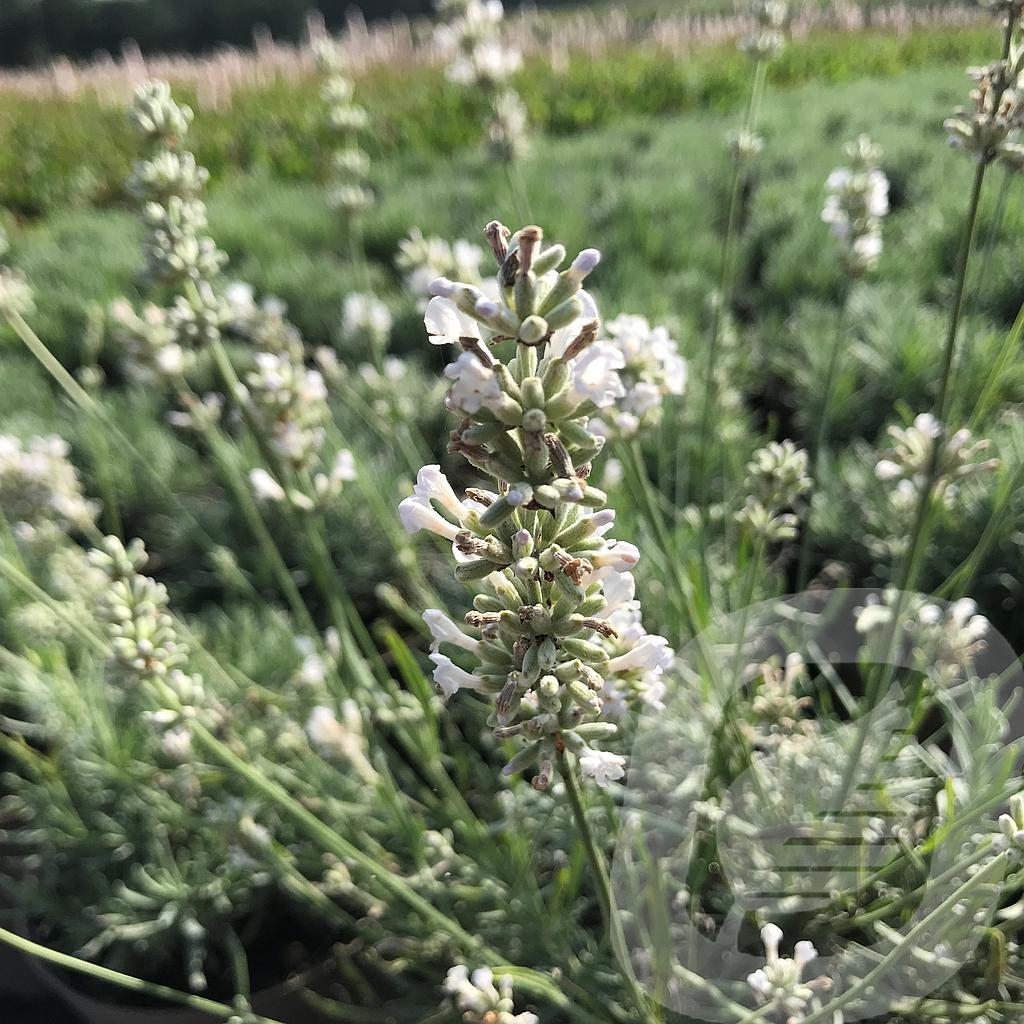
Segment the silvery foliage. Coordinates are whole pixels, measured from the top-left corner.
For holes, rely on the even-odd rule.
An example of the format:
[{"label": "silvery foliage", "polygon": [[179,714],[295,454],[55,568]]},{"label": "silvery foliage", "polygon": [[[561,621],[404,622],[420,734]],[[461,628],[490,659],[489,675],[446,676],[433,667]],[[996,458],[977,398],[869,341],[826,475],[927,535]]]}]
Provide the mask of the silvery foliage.
[{"label": "silvery foliage", "polygon": [[889,181],[878,166],[882,153],[866,134],[843,147],[850,166],[837,168],[829,176],[826,183],[827,197],[822,213],[822,220],[830,225],[833,235],[841,245],[844,262],[850,275],[856,278],[876,267],[882,251],[881,222],[889,211]]},{"label": "silvery foliage", "polygon": [[[32,292],[23,274],[19,271],[0,263],[0,317],[15,315],[24,316],[32,312],[34,305]],[[7,235],[0,226],[0,259],[6,255],[8,247]]]},{"label": "silvery foliage", "polygon": [[528,147],[528,113],[510,78],[522,67],[522,55],[502,41],[500,31],[505,12],[501,0],[437,0],[436,6],[439,22],[435,30],[435,42],[448,61],[447,76],[451,81],[479,89],[489,100],[491,111],[487,127],[487,136],[492,154],[498,161],[512,161],[522,156]]},{"label": "silvery foliage", "polygon": [[35,547],[52,547],[69,533],[83,531],[92,527],[97,513],[97,505],[86,498],[76,469],[69,458],[70,448],[66,441],[56,436],[36,436],[25,441],[10,435],[0,435],[0,508],[19,540]]},{"label": "silvery foliage", "polygon": [[755,29],[741,40],[739,49],[754,61],[761,62],[770,60],[778,56],[784,48],[786,41],[785,28],[788,16],[788,4],[783,0],[756,0],[752,9],[752,14],[755,21]]},{"label": "silvery foliage", "polygon": [[773,442],[755,452],[748,466],[745,486],[747,497],[744,506],[736,515],[736,520],[753,536],[766,543],[775,543],[794,539],[797,531],[801,498],[810,490],[812,482],[808,474],[808,457],[806,451],[796,447],[791,440]]},{"label": "silvery foliage", "polygon": [[[434,608],[423,615],[433,635],[434,679],[447,700],[461,689],[479,691],[494,702],[489,722],[498,738],[520,737],[526,742],[505,768],[506,775],[536,766],[535,788],[549,786],[557,753],[566,747],[578,756],[583,773],[603,786],[624,775],[624,758],[598,746],[617,731],[609,716],[620,699],[657,701],[661,674],[673,659],[666,641],[641,630],[630,571],[640,557],[635,545],[605,538],[615,521],[604,494],[588,481],[604,440],[587,427],[590,419],[623,395],[621,350],[599,338],[597,306],[581,286],[601,258],[596,250],[586,250],[561,271],[567,253],[560,244],[544,246],[541,229],[528,226],[513,236],[502,224],[491,222],[486,231],[499,266],[496,301],[474,285],[438,279],[424,318],[432,344],[453,346],[461,353],[444,370],[451,383],[445,406],[459,418],[449,448],[494,482],[494,489],[470,488],[461,498],[437,465],[421,469],[414,492],[400,507],[401,520],[410,533],[425,529],[452,542],[458,580],[484,584],[462,626]],[[473,665],[462,669],[442,648]]]},{"label": "silvery foliage", "polygon": [[341,54],[337,46],[329,39],[325,38],[315,41],[314,53],[319,70],[324,80],[320,95],[324,110],[324,125],[331,141],[330,159],[329,200],[334,208],[349,216],[357,214],[368,208],[374,201],[373,193],[367,183],[370,166],[370,156],[359,146],[359,136],[369,125],[369,116],[366,109],[354,102],[354,87],[352,82],[343,72]]}]

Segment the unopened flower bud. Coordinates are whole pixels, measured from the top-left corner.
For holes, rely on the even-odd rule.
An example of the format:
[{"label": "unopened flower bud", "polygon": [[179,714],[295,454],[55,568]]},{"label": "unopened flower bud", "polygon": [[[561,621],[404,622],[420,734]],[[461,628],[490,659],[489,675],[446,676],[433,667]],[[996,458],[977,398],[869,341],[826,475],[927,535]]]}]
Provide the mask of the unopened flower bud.
[{"label": "unopened flower bud", "polygon": [[519,327],[518,338],[524,345],[537,345],[549,334],[549,323],[540,316],[531,315],[526,318]]}]

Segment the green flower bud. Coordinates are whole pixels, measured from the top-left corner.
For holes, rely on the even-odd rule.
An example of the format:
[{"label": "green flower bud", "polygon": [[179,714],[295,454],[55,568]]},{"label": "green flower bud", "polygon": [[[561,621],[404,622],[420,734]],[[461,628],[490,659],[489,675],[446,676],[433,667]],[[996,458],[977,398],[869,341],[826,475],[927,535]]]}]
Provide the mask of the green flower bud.
[{"label": "green flower bud", "polygon": [[534,500],[544,508],[553,509],[558,505],[561,499],[558,491],[552,485],[542,485],[534,487]]},{"label": "green flower bud", "polygon": [[536,276],[531,272],[517,275],[513,288],[514,304],[516,313],[524,322],[528,319],[533,319],[536,287]]},{"label": "green flower bud", "polygon": [[566,652],[586,663],[595,664],[600,664],[609,660],[607,652],[600,646],[594,643],[577,638],[570,637],[562,639],[561,646]]},{"label": "green flower bud", "polygon": [[583,313],[583,301],[575,294],[544,314],[549,330],[555,331],[576,321]]},{"label": "green flower bud", "polygon": [[492,573],[505,567],[488,559],[478,559],[470,562],[459,564],[455,570],[455,578],[462,582],[467,582],[484,578]]},{"label": "green flower bud", "polygon": [[493,530],[516,513],[518,505],[512,503],[507,496],[500,496],[480,517],[480,525],[487,530]]},{"label": "green flower bud", "polygon": [[560,267],[566,257],[566,251],[563,245],[557,243],[548,247],[534,259],[532,270],[537,278],[543,277],[547,273]]},{"label": "green flower bud", "polygon": [[502,769],[502,774],[508,776],[516,774],[532,766],[540,756],[542,745],[541,741],[537,741],[521,749]]},{"label": "green flower bud", "polygon": [[538,345],[549,334],[549,324],[544,318],[532,315],[526,318],[518,328],[518,339],[526,345]]},{"label": "green flower bud", "polygon": [[532,376],[524,379],[521,384],[521,401],[525,410],[543,410],[546,399],[544,385],[539,377]]},{"label": "green flower bud", "polygon": [[[547,429],[548,421],[546,416],[542,409],[538,408],[532,408],[526,410],[523,415],[521,425],[524,430],[530,433],[538,435],[542,434]],[[543,462],[539,468],[543,471]]]}]

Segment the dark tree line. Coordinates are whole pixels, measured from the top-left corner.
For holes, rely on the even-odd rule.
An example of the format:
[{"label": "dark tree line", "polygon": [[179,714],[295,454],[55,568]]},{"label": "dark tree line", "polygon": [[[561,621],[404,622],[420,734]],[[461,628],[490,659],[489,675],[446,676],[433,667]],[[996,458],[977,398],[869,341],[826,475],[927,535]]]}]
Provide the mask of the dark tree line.
[{"label": "dark tree line", "polygon": [[[277,39],[295,40],[301,37],[309,9],[320,9],[330,27],[341,27],[354,0],[0,0],[0,65],[30,65],[59,54],[85,59],[100,51],[116,52],[125,38],[135,40],[145,52],[202,52],[223,44],[244,46],[250,44],[254,26],[265,25]],[[432,0],[357,0],[367,19],[386,17],[398,12],[414,15],[430,12]]]}]

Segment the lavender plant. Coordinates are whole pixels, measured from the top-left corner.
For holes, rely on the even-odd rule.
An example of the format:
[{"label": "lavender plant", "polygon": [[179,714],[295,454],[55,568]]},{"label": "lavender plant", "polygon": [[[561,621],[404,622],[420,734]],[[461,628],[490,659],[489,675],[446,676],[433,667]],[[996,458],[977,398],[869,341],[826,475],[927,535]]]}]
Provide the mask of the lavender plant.
[{"label": "lavender plant", "polygon": [[[816,442],[778,441],[773,406],[762,423],[745,407],[756,395],[744,369],[762,359],[774,326],[735,295],[738,245],[755,156],[766,66],[784,43],[785,7],[765,3],[744,46],[755,69],[744,127],[733,139],[734,178],[706,363],[646,317],[623,316],[604,325],[586,287],[600,255],[585,249],[567,266],[563,247],[532,226],[515,233],[492,221],[487,239],[498,267],[494,282],[479,275],[479,249],[412,233],[396,266],[419,301],[430,342],[448,352],[444,409],[455,417],[448,470],[426,464],[398,521],[411,534],[426,530],[456,563],[445,580],[411,552],[389,512],[394,488],[388,459],[412,466],[431,459],[417,427],[431,391],[415,362],[386,351],[403,328],[401,300],[360,289],[343,303],[340,350],[311,351],[279,302],[226,282],[201,201],[206,175],[182,142],[192,116],[159,83],[139,91],[133,121],[150,144],[129,185],[146,206],[148,285],[156,302],[111,311],[127,378],[153,392],[165,385],[179,401],[171,422],[196,432],[260,549],[210,553],[230,597],[185,619],[172,613],[158,553],[149,569],[140,543],[98,538],[90,503],[61,441],[0,438],[1,734],[18,773],[0,807],[4,835],[59,851],[44,879],[55,893],[75,890],[76,873],[89,874],[63,927],[35,936],[108,966],[49,957],[107,979],[133,984],[114,968],[160,951],[186,987],[230,993],[218,1001],[169,989],[154,992],[232,1022],[261,1020],[251,1008],[243,936],[267,900],[284,899],[354,939],[338,999],[323,1008],[343,1018],[427,1019],[440,1013],[489,1024],[661,1020],[695,991],[722,1020],[835,1021],[883,991],[882,1013],[899,1022],[998,1019],[1018,988],[1022,810],[1008,747],[1008,712],[990,668],[998,635],[966,598],[945,605],[891,589],[867,600],[853,618],[858,650],[839,675],[831,652],[790,642],[802,626],[827,619],[852,573],[898,581],[905,587],[932,569],[934,523],[966,515],[972,497],[1012,506],[1015,478],[991,457],[979,416],[957,432],[956,345],[986,167],[1016,166],[1017,4],[999,6],[1007,22],[1006,56],[977,77],[976,112],[958,114],[947,128],[977,162],[933,411],[891,428],[889,451],[865,443],[848,510],[870,486],[884,502],[850,517],[868,567],[823,565],[808,603],[791,608],[782,637],[769,643],[755,607],[758,596],[775,604],[814,486],[825,504],[831,370]],[[843,259],[846,283],[867,292],[880,252],[889,185],[865,136],[847,150],[847,165],[829,177],[825,219]],[[451,46],[451,75],[488,91],[503,161],[516,153],[515,58],[495,43],[501,5],[459,1],[438,41]],[[822,891],[778,863],[771,843],[783,813],[816,821],[851,792],[863,840],[888,848],[883,864],[832,870]],[[107,384],[70,376],[25,324],[32,296],[14,271],[0,270],[0,311],[92,425],[109,429]],[[369,196],[356,136],[360,116],[333,57],[324,96],[340,139],[339,206],[354,214]],[[355,544],[383,543],[402,572],[358,606],[347,586],[371,556],[339,562],[328,529],[356,533]],[[619,847],[642,889],[635,903],[621,905],[605,864],[611,815],[627,799]],[[684,942],[732,939],[749,962],[721,983]],[[642,578],[646,621],[680,639],[698,638],[680,662],[666,637],[647,632],[634,577],[640,550],[610,536],[617,524],[660,563]],[[881,983],[961,962],[922,999],[890,998]],[[645,764],[644,722],[665,723],[680,746],[679,765]],[[641,805],[629,782],[653,784],[665,847],[645,846]],[[610,944],[590,933],[590,896],[581,884],[577,843],[589,861]],[[329,519],[352,482],[372,521],[353,531],[347,518]],[[785,898],[769,913],[734,877],[771,878]],[[704,404],[695,418],[681,396],[692,364],[703,378]],[[942,592],[969,586],[989,530]],[[430,640],[433,679],[449,712],[425,683],[414,649]],[[621,961],[627,928],[653,943]],[[947,900],[932,904],[928,870],[938,864]],[[658,278],[656,302],[672,300],[683,278]],[[265,608],[263,587],[273,581],[289,610]],[[982,893],[1000,914],[991,928],[974,910]],[[848,935],[853,963],[823,964]],[[30,893],[37,919],[53,912],[45,892]],[[357,466],[345,437],[377,456]],[[737,611],[721,634],[711,625],[727,607]],[[886,817],[870,816],[868,799],[884,801]]]},{"label": "lavender plant", "polygon": [[450,81],[480,89],[490,105],[490,118],[487,125],[488,142],[495,159],[501,162],[515,161],[527,150],[528,115],[521,98],[509,80],[522,64],[521,53],[501,41],[499,33],[504,11],[501,0],[437,0],[437,11],[440,21],[435,32],[435,40],[449,61],[447,72]]},{"label": "lavender plant", "polygon": [[339,49],[327,37],[317,41],[314,46],[316,60],[323,82],[321,97],[324,109],[324,126],[332,142],[329,154],[331,176],[328,188],[330,203],[346,220],[350,230],[355,219],[373,203],[374,197],[367,183],[370,164],[369,157],[359,144],[359,139],[369,123],[368,111],[353,101],[354,84],[344,73]]},{"label": "lavender plant", "polygon": [[[581,285],[600,260],[597,250],[585,250],[563,271],[564,247],[544,244],[542,230],[532,225],[514,234],[496,221],[486,231],[498,264],[499,300],[494,302],[475,286],[438,279],[425,318],[433,344],[457,343],[462,351],[444,372],[452,382],[445,405],[460,418],[450,448],[494,481],[494,490],[470,489],[462,500],[436,465],[420,470],[414,495],[401,504],[402,521],[410,532],[426,529],[452,542],[459,581],[482,580],[486,591],[475,598],[462,628],[434,609],[424,615],[434,637],[434,679],[447,699],[464,689],[480,692],[494,700],[490,723],[499,739],[520,738],[526,741],[504,768],[506,775],[535,767],[534,787],[545,789],[567,750],[576,755],[583,773],[603,786],[623,775],[623,758],[599,745],[617,731],[613,722],[600,721],[606,684],[621,671],[636,669],[654,671],[664,667],[664,638],[646,638],[612,660],[603,641],[619,639],[607,593],[629,588],[623,576],[640,558],[634,545],[605,537],[615,520],[604,493],[587,482],[603,441],[586,427],[588,418],[623,394],[621,352],[598,340],[597,309]],[[440,648],[466,652],[473,660],[472,672],[462,668]],[[502,362],[502,345],[514,350]]]}]

